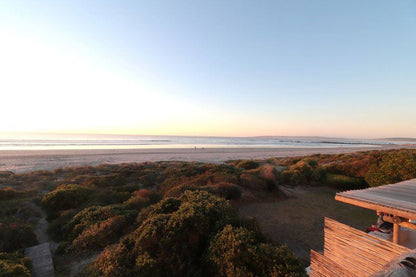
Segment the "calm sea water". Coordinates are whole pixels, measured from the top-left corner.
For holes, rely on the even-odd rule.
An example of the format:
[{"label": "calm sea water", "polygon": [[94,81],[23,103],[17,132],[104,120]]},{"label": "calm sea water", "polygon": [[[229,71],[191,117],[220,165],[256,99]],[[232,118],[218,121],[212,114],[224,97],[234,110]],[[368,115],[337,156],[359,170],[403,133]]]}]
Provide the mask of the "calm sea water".
[{"label": "calm sea water", "polygon": [[343,139],[316,137],[204,137],[182,136],[143,136],[101,135],[32,135],[6,136],[0,136],[0,150],[57,150],[80,149],[139,149],[162,148],[216,148],[235,147],[258,148],[266,147],[269,148],[321,148],[350,147],[360,147],[407,144],[416,142],[411,142],[407,139],[362,140],[358,139]]}]

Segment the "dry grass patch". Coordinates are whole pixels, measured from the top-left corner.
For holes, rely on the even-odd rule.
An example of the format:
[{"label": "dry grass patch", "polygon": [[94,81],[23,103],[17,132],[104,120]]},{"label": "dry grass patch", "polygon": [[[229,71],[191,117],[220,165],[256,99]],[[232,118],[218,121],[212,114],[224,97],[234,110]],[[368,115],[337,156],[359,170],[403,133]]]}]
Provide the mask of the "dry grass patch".
[{"label": "dry grass patch", "polygon": [[329,217],[358,229],[363,230],[370,225],[375,223],[376,219],[375,212],[339,202],[334,199],[336,191],[326,187],[316,187],[314,188],[308,188],[298,189],[296,193],[296,197],[284,200],[278,199],[274,201],[269,198],[268,202],[246,203],[239,207],[239,211],[241,215],[252,217],[257,219],[263,232],[276,242],[281,242],[287,244],[292,251],[305,261],[309,263],[310,248],[321,252],[323,248],[323,222],[324,217]]}]

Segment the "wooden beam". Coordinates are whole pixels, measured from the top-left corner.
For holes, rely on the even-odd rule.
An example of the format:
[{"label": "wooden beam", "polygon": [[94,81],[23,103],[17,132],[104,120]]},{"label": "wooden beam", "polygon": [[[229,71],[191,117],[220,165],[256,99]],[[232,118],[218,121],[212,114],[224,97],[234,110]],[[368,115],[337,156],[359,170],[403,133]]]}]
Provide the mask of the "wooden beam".
[{"label": "wooden beam", "polygon": [[387,214],[391,214],[405,218],[416,220],[416,214],[411,212],[400,210],[395,208],[372,203],[365,201],[343,196],[337,194],[335,197],[335,200],[353,205],[373,210],[382,212]]},{"label": "wooden beam", "polygon": [[393,243],[394,243],[398,244],[399,240],[400,229],[400,225],[396,223],[394,223],[393,228]]},{"label": "wooden beam", "polygon": [[[414,224],[409,222],[408,219],[402,218],[400,222],[395,222],[402,227],[404,227],[410,229],[416,230],[416,225]],[[383,218],[384,221],[391,223],[395,223],[392,217],[384,215]]]}]

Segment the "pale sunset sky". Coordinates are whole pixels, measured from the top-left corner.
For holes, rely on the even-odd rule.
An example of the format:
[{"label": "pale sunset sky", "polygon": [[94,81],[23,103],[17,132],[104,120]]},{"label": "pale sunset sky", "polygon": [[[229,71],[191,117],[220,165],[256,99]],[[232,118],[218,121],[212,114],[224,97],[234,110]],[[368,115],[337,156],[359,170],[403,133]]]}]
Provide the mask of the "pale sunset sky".
[{"label": "pale sunset sky", "polygon": [[416,1],[353,0],[255,1],[207,0],[195,1],[32,1],[0,0],[0,89],[2,105],[0,111],[0,132],[96,133],[113,134],[186,135],[249,136],[273,135],[280,136],[325,136],[370,138],[383,137],[416,137]]}]

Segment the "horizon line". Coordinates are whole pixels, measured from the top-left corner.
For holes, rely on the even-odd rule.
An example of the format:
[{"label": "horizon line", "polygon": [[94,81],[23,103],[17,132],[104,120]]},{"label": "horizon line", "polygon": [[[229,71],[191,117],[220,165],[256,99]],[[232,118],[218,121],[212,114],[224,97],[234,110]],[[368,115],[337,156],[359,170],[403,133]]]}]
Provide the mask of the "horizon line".
[{"label": "horizon line", "polygon": [[269,135],[247,136],[241,136],[219,135],[183,135],[161,134],[140,134],[102,133],[88,133],[78,132],[74,133],[68,132],[45,132],[23,131],[0,131],[0,135],[13,135],[11,134],[20,135],[43,135],[80,136],[132,136],[165,137],[200,137],[223,138],[272,138],[276,137],[281,138],[303,138],[342,139],[350,139],[383,140],[401,140],[399,139],[408,140],[416,140],[416,137],[401,137],[403,136],[395,137],[362,137],[330,136],[304,135]]}]

